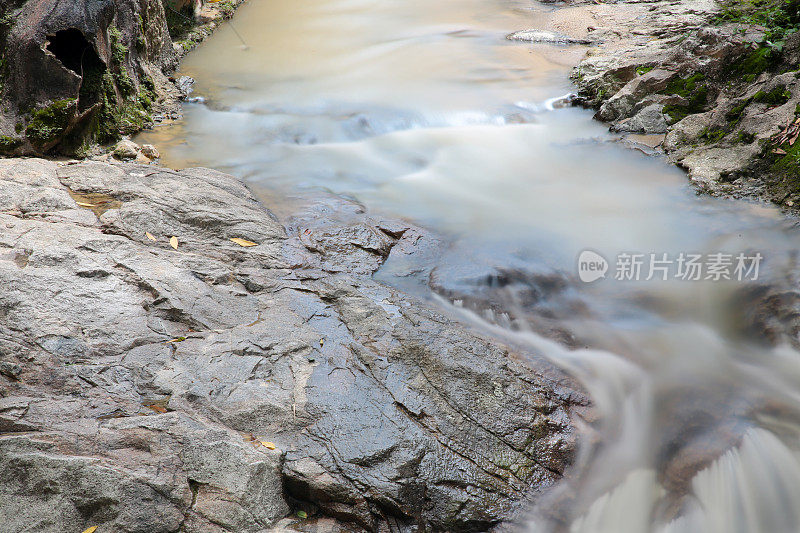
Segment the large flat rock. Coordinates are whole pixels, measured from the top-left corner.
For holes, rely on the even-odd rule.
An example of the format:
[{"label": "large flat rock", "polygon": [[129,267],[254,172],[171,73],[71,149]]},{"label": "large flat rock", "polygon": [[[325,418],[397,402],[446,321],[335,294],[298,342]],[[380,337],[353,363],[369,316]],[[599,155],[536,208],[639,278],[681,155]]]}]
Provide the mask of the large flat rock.
[{"label": "large flat rock", "polygon": [[[462,327],[430,305],[371,278],[391,253],[420,254],[432,243],[425,231],[402,222],[373,219],[356,203],[336,197],[316,198],[281,223],[234,178],[205,168],[175,171],[149,166],[97,163],[63,164],[33,159],[0,160],[0,478],[0,522],[10,531],[79,531],[98,524],[98,531],[153,532],[265,531],[275,527],[304,529],[303,519],[285,519],[295,511],[325,515],[352,529],[484,530],[512,516],[532,498],[560,479],[575,449],[573,419],[589,403],[572,381],[538,360]],[[254,242],[256,246],[241,247],[232,237]]]}]

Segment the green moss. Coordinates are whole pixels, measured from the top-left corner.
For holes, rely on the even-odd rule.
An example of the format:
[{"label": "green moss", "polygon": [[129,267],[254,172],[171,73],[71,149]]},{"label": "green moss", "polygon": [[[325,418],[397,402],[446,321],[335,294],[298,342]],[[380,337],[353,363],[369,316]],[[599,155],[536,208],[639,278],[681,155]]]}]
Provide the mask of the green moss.
[{"label": "green moss", "polygon": [[639,66],[641,67],[637,67],[636,71],[637,75],[643,75],[653,70],[655,68],[652,66]]},{"label": "green moss", "polygon": [[753,97],[753,102],[764,103],[773,106],[777,106],[785,104],[791,97],[791,93],[784,85],[780,85],[768,92],[763,91],[758,91]]},{"label": "green moss", "polygon": [[773,48],[767,45],[761,45],[739,60],[733,63],[727,70],[728,77],[735,79],[741,79],[747,83],[751,83],[761,74],[774,68],[780,62],[780,53]]},{"label": "green moss", "polygon": [[128,97],[135,94],[136,90],[135,86],[126,68],[122,66],[119,73],[114,75],[114,80],[118,89],[123,97]]},{"label": "green moss", "polygon": [[120,66],[124,64],[128,51],[127,47],[122,42],[122,38],[123,36],[120,30],[114,26],[110,26],[108,30],[110,48],[111,50],[111,61],[113,65]]},{"label": "green moss", "polygon": [[800,142],[791,147],[787,142],[779,147],[787,153],[783,155],[770,154],[772,158],[771,171],[786,187],[792,193],[800,192]]},{"label": "green moss", "polygon": [[15,133],[19,134],[20,133],[24,130],[24,127],[23,123],[19,122],[15,124]]},{"label": "green moss", "polygon": [[674,95],[684,98],[688,102],[685,104],[669,104],[664,107],[664,114],[668,116],[671,124],[677,122],[689,115],[699,113],[704,110],[708,100],[708,89],[705,76],[701,73],[698,73],[686,78],[678,78],[670,82],[665,89],[661,91],[661,94]]},{"label": "green moss", "polygon": [[96,117],[96,122],[92,129],[97,142],[104,144],[116,141],[123,135],[136,133],[152,121],[149,112],[149,104],[154,96],[150,91],[143,90],[138,94],[134,93],[121,101],[117,100],[114,83],[116,78],[107,71],[102,82],[101,100],[102,106]]},{"label": "green moss", "polygon": [[662,94],[677,95],[686,98],[688,98],[700,88],[704,86],[705,77],[702,73],[698,73],[686,78],[679,78],[675,79],[668,84],[666,88],[661,91]]},{"label": "green moss", "polygon": [[33,112],[31,119],[26,129],[26,135],[33,144],[39,146],[43,146],[57,140],[63,133],[66,129],[73,115],[73,108],[76,102],[74,99],[67,99],[57,101],[45,108]]},{"label": "green moss", "polygon": [[0,153],[5,155],[10,154],[14,150],[19,147],[23,144],[24,140],[20,138],[7,136],[0,136]]},{"label": "green moss", "polygon": [[726,118],[730,121],[737,123],[741,120],[741,116],[748,105],[751,103],[752,99],[747,99],[734,106],[731,110],[726,113]]},{"label": "green moss", "polygon": [[720,128],[713,128],[705,127],[701,132],[698,139],[707,144],[712,144],[721,141],[727,134],[727,130]]},{"label": "green moss", "polygon": [[144,22],[141,13],[137,15],[138,22],[137,29],[137,35],[135,44],[137,51],[141,52],[145,50],[146,46],[146,40],[145,35]]},{"label": "green moss", "polygon": [[751,133],[743,131],[740,131],[736,137],[735,141],[740,144],[752,144],[755,139],[755,135]]},{"label": "green moss", "polygon": [[767,40],[780,49],[782,41],[785,36],[798,30],[800,23],[800,0],[720,0],[721,9],[715,20],[718,23],[737,23],[762,26],[766,29]]}]

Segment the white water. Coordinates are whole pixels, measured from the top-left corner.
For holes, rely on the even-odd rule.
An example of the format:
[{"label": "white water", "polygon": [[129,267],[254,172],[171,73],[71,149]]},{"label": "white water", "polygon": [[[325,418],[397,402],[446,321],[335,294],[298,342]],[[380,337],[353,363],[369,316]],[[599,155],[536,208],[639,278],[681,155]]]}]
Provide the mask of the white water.
[{"label": "white water", "polygon": [[[292,0],[248,0],[233,23],[250,47],[245,51],[232,29],[223,27],[184,62],[183,72],[198,79],[196,90],[206,103],[186,105],[186,119],[143,136],[139,141],[156,143],[171,166],[212,165],[244,178],[270,201],[317,188],[354,195],[372,210],[405,217],[451,237],[454,242],[441,261],[486,262],[495,265],[574,273],[577,252],[589,247],[611,258],[621,252],[759,251],[765,255],[764,277],[783,281],[798,241],[798,231],[768,207],[696,197],[680,171],[615,143],[587,110],[552,108],[551,100],[572,90],[567,73],[585,49],[507,42],[504,35],[525,28],[550,29],[552,8],[523,0]],[[574,532],[800,532],[800,429],[800,354],[788,348],[764,348],[743,335],[729,301],[740,284],[702,282],[619,282],[609,279],[577,288],[595,315],[570,321],[570,326],[597,349],[572,351],[529,332],[511,332],[476,321],[477,326],[538,351],[579,378],[594,400],[599,421],[584,428],[587,435],[570,478],[547,495],[531,515],[530,528],[537,532],[554,530],[554,513]],[[700,472],[689,469],[688,498],[675,498],[669,469],[678,464],[696,464]],[[708,465],[692,456],[718,458]]]}]

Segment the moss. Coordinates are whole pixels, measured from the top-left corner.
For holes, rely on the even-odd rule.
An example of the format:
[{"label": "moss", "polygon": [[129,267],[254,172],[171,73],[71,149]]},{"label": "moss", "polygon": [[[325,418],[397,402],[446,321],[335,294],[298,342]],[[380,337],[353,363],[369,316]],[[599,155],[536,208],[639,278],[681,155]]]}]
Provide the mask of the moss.
[{"label": "moss", "polygon": [[677,122],[689,115],[699,113],[704,110],[708,100],[708,88],[706,82],[706,78],[702,73],[698,73],[686,78],[678,78],[670,82],[664,90],[660,91],[663,94],[679,96],[687,100],[687,104],[669,104],[664,107],[664,114],[668,116],[671,124]]},{"label": "moss", "polygon": [[5,155],[10,154],[14,150],[19,147],[23,144],[24,140],[20,138],[7,136],[0,136],[0,153]]},{"label": "moss", "polygon": [[141,14],[137,14],[137,35],[136,39],[135,44],[137,51],[142,52],[146,49],[146,39],[145,35],[144,22]]},{"label": "moss", "polygon": [[733,79],[740,79],[748,83],[752,83],[759,75],[774,68],[780,62],[780,53],[773,48],[767,45],[761,45],[739,60],[733,63],[727,70],[726,74]]},{"label": "moss", "polygon": [[111,52],[111,61],[113,65],[120,66],[124,64],[128,51],[127,47],[122,42],[122,38],[123,36],[120,30],[115,26],[110,26],[108,30],[110,48]]},{"label": "moss", "polygon": [[785,104],[791,97],[791,93],[784,85],[780,85],[768,92],[762,91],[758,91],[753,97],[753,102],[764,103],[773,106],[777,106]]},{"label": "moss", "polygon": [[39,146],[43,146],[57,140],[65,131],[73,115],[73,108],[76,102],[74,99],[66,99],[57,101],[45,108],[33,112],[31,119],[26,129],[26,135],[32,143]]},{"label": "moss", "polygon": [[711,144],[716,143],[720,141],[727,135],[727,130],[720,128],[713,128],[705,127],[701,132],[698,139],[707,144]]},{"label": "moss", "polygon": [[120,73],[114,75],[114,80],[118,89],[123,97],[128,97],[135,94],[136,90],[135,86],[126,68],[124,66],[120,68]]},{"label": "moss", "polygon": [[148,106],[154,96],[150,91],[143,90],[138,94],[133,94],[119,102],[114,89],[114,76],[108,72],[104,75],[101,98],[102,106],[96,117],[96,122],[92,129],[97,142],[104,144],[116,141],[123,135],[132,134],[139,131],[152,121]]},{"label": "moss", "polygon": [[15,124],[15,133],[19,134],[20,133],[24,130],[24,127],[23,123],[19,122]]},{"label": "moss", "polygon": [[641,66],[636,69],[636,74],[641,76],[653,70],[655,68],[652,66]]},{"label": "moss", "polygon": [[734,106],[731,110],[726,113],[726,118],[730,121],[737,123],[741,120],[742,115],[747,106],[751,103],[752,99],[747,99]]},{"label": "moss", "polygon": [[740,131],[736,137],[735,142],[741,144],[752,144],[755,139],[755,135],[751,133],[743,131]]}]

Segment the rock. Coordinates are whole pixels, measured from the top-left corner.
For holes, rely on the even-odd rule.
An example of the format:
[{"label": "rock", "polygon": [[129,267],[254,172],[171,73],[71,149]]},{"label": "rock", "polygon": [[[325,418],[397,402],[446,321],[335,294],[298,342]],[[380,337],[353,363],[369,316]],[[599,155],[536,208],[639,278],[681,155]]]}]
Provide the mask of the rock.
[{"label": "rock", "polygon": [[188,99],[193,91],[193,87],[195,80],[188,76],[181,76],[175,81],[175,85],[177,88],[182,99]]},{"label": "rock", "polygon": [[580,88],[575,103],[599,109],[595,118],[608,122],[612,131],[643,133],[667,133],[662,146],[669,159],[688,171],[691,180],[706,192],[725,197],[750,197],[795,207],[796,176],[764,149],[775,141],[793,120],[800,101],[800,83],[794,73],[800,48],[800,38],[787,37],[782,56],[765,61],[764,28],[742,24],[711,24],[719,9],[717,2],[681,0],[674,2],[655,2],[646,7],[639,2],[618,2],[589,7],[595,19],[608,21],[609,31],[598,30],[604,42],[574,70],[573,78]]},{"label": "rock", "polygon": [[160,159],[161,155],[157,148],[151,144],[143,144],[141,147],[141,153],[146,157],[151,160],[155,160]]},{"label": "rock", "polygon": [[548,31],[532,29],[515,32],[506,36],[507,40],[530,42],[535,43],[558,44],[564,45],[569,44],[591,44],[592,40],[574,38],[561,34]]},{"label": "rock", "polygon": [[[338,520],[344,530],[418,527],[442,531],[483,530],[512,517],[563,475],[575,449],[574,416],[585,416],[589,403],[573,382],[537,356],[493,341],[458,324],[428,303],[377,281],[374,275],[389,257],[410,258],[442,246],[425,243],[427,233],[406,223],[373,218],[352,201],[324,195],[309,202],[281,223],[232,177],[206,169],[174,171],[151,166],[100,163],[60,164],[34,159],[0,159],[0,284],[0,388],[0,521],[14,530],[80,531],[94,524],[113,531],[254,532],[286,527],[291,505]],[[235,236],[258,244],[247,249],[230,241]]]},{"label": "rock", "polygon": [[123,139],[116,144],[112,152],[115,158],[125,161],[135,159],[136,159],[140,151],[140,147],[134,142],[128,139]]},{"label": "rock", "polygon": [[[21,0],[1,5],[0,16],[7,23],[0,32],[0,47],[4,52],[6,66],[2,87],[2,98],[6,112],[0,116],[0,132],[13,131],[23,128],[25,143],[22,149],[25,153],[47,153],[55,149],[70,153],[80,146],[80,140],[125,125],[115,123],[112,117],[125,107],[135,114],[135,99],[130,97],[157,87],[156,78],[176,64],[167,27],[165,13],[160,0],[100,0],[93,2],[58,2],[51,0]],[[107,104],[103,97],[103,79],[112,85],[113,94],[120,96]]]},{"label": "rock", "polygon": [[653,104],[644,108],[635,115],[616,124],[612,128],[613,131],[650,134],[659,134],[667,132],[667,123],[663,113],[663,105],[659,104]]}]

